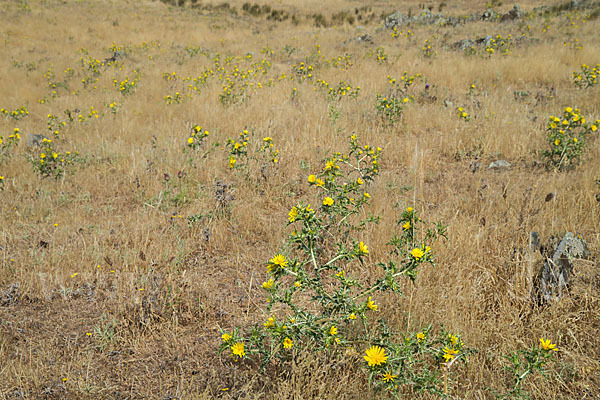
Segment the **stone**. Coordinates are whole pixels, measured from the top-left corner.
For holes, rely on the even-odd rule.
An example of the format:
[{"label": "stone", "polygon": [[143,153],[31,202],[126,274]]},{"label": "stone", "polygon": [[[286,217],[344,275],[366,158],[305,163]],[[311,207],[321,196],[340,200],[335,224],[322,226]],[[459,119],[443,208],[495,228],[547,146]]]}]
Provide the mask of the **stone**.
[{"label": "stone", "polygon": [[29,134],[27,138],[27,147],[40,147],[42,144],[44,139],[48,139],[45,135],[41,134]]},{"label": "stone", "polygon": [[[567,291],[573,274],[573,261],[577,259],[587,259],[591,255],[586,242],[581,235],[567,232],[554,251],[551,258],[547,256],[545,261],[540,271],[532,297],[537,300],[547,303],[560,300]],[[550,245],[546,250],[546,254],[549,254],[554,246]],[[554,242],[551,237],[550,243]]]},{"label": "stone", "polygon": [[512,10],[511,10],[507,13],[503,15],[502,14],[501,21],[503,22],[517,19],[521,18],[523,14],[518,4],[514,4],[514,6]]},{"label": "stone", "polygon": [[488,169],[496,169],[494,170],[503,169],[507,169],[511,167],[511,164],[505,160],[496,160],[489,164]]}]

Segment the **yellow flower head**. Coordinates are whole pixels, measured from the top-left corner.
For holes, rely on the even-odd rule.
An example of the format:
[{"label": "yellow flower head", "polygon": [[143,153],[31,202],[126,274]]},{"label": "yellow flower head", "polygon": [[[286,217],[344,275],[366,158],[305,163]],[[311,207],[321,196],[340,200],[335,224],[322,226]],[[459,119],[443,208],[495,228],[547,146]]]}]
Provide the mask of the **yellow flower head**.
[{"label": "yellow flower head", "polygon": [[315,183],[317,179],[315,175],[313,174],[312,174],[308,176],[308,182],[311,183]]},{"label": "yellow flower head", "polygon": [[245,343],[239,342],[237,343],[236,343],[231,346],[232,354],[232,355],[236,355],[243,359],[244,355],[245,357],[244,344]]},{"label": "yellow flower head", "polygon": [[223,335],[221,337],[224,343],[225,342],[226,342],[230,340],[232,336],[231,335],[227,333],[223,333]]},{"label": "yellow flower head", "polygon": [[285,338],[283,342],[283,347],[287,349],[291,349],[293,345],[293,341],[289,338]]},{"label": "yellow flower head", "polygon": [[540,346],[543,350],[548,351],[558,351],[557,346],[556,344],[551,343],[550,339],[544,340],[546,339],[541,338],[539,340],[540,342]]},{"label": "yellow flower head", "polygon": [[323,205],[326,206],[330,206],[334,204],[334,200],[330,197],[325,197],[325,199],[323,201]]},{"label": "yellow flower head", "polygon": [[194,140],[194,139],[193,137],[189,137],[188,139],[188,143],[191,144],[193,144]]},{"label": "yellow flower head", "polygon": [[369,193],[365,192],[364,195],[365,198],[370,198],[371,196]]},{"label": "yellow flower head", "polygon": [[372,302],[372,297],[369,296],[368,300],[367,305],[368,308],[374,311],[377,311],[378,309],[378,305],[374,304],[373,300]]},{"label": "yellow flower head", "polygon": [[385,363],[388,357],[385,353],[385,349],[379,346],[374,345],[365,351],[366,355],[362,357],[368,362],[368,366],[377,366]]},{"label": "yellow flower head", "polygon": [[320,179],[316,179],[316,186],[321,187],[324,185],[324,181],[319,178]]},{"label": "yellow flower head", "polygon": [[352,320],[356,320],[356,318],[357,318],[355,313],[351,313],[348,317],[348,319]]},{"label": "yellow flower head", "polygon": [[455,355],[458,354],[458,350],[457,350],[452,347],[453,348],[449,348],[447,345],[443,350],[443,357],[446,363],[454,359]]},{"label": "yellow flower head", "polygon": [[296,207],[294,205],[291,210],[288,215],[289,215],[289,222],[292,223],[296,220],[298,213],[298,211]]},{"label": "yellow flower head", "polygon": [[392,375],[391,371],[387,371],[383,377],[382,378],[383,381],[388,382],[393,382],[396,377],[397,379],[397,375]]},{"label": "yellow flower head", "polygon": [[273,287],[274,282],[272,278],[269,279],[269,280],[262,283],[262,287],[267,290]]},{"label": "yellow flower head", "polygon": [[269,317],[265,323],[263,323],[263,326],[266,328],[270,328],[274,326],[275,322],[275,318],[273,317]]},{"label": "yellow flower head", "polygon": [[369,253],[368,246],[361,241],[359,244],[359,252],[362,254],[367,254]]},{"label": "yellow flower head", "polygon": [[295,287],[297,288],[301,287],[302,283],[299,281],[295,281],[294,284]]},{"label": "yellow flower head", "polygon": [[235,167],[236,161],[235,157],[230,157],[229,162],[229,166],[232,170]]},{"label": "yellow flower head", "polygon": [[411,255],[416,259],[414,260],[418,260],[423,257],[424,253],[425,254],[421,248],[415,248],[411,251]]},{"label": "yellow flower head", "polygon": [[402,226],[404,230],[406,230],[410,229],[411,226],[410,221],[406,221]]},{"label": "yellow flower head", "polygon": [[338,331],[337,332],[337,327],[335,326],[331,326],[329,332],[329,334],[333,336],[334,335],[336,335]]},{"label": "yellow flower head", "polygon": [[286,267],[288,264],[288,260],[286,260],[285,256],[281,254],[278,254],[271,259],[269,261],[268,271],[271,272],[275,266],[282,268]]},{"label": "yellow flower head", "polygon": [[364,184],[364,181],[360,178],[358,178],[357,181],[356,181],[358,185],[360,185]]},{"label": "yellow flower head", "polygon": [[426,336],[424,332],[420,332],[418,333],[417,333],[416,337],[418,342],[420,342],[425,339],[425,335]]}]

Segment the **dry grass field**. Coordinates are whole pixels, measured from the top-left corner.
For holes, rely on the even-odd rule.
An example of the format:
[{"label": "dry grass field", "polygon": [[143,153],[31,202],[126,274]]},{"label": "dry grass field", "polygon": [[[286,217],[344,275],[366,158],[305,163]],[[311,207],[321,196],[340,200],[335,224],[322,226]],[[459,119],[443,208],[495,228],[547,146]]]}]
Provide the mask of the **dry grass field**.
[{"label": "dry grass field", "polygon": [[[446,3],[339,0],[247,3],[242,0],[200,0],[179,5],[153,1],[8,0],[0,3],[0,265],[0,399],[330,399],[343,399],[430,398],[467,399],[524,398],[515,391],[509,353],[539,349],[541,337],[558,345],[544,371],[524,376],[522,388],[532,399],[600,399],[600,141],[598,129],[585,138],[580,163],[569,168],[552,168],[543,153],[552,148],[546,127],[550,116],[562,117],[566,107],[578,108],[590,127],[600,116],[600,85],[579,88],[572,73],[600,62],[600,3],[580,0],[578,8],[564,2],[520,1],[522,16],[513,20],[466,18],[484,13],[489,4],[459,0]],[[434,391],[419,391],[415,384],[376,391],[363,355],[370,344],[343,342],[320,352],[296,343],[285,358],[271,360],[264,370],[249,350],[241,361],[227,349],[218,354],[222,334],[239,327],[240,336],[272,315],[284,320],[288,309],[267,310],[267,262],[280,252],[291,258],[283,244],[295,225],[288,224],[290,209],[301,202],[327,214],[322,192],[306,178],[321,171],[334,152],[346,153],[352,135],[381,150],[374,180],[364,183],[370,197],[357,215],[381,217],[377,224],[369,224],[352,239],[368,244],[369,253],[343,267],[355,278],[370,283],[382,275],[377,263],[389,259],[391,236],[403,230],[396,222],[406,207],[413,207],[425,221],[441,221],[447,228],[447,238],[432,243],[436,264],[420,263],[416,280],[400,279],[401,296],[390,292],[372,293],[379,310],[369,311],[366,325],[385,317],[395,343],[428,328],[430,337],[449,331],[459,336],[468,350],[449,368],[440,362],[443,344],[427,360],[427,368],[440,378]],[[587,241],[592,257],[575,262],[568,293],[558,301],[544,303],[532,300],[531,291],[542,261],[528,263],[522,253],[533,230],[544,240],[576,231]],[[396,12],[420,16],[427,9],[457,18],[458,23],[414,23],[393,29],[384,27],[384,17]],[[455,42],[489,36],[496,40],[461,51]],[[495,11],[506,14],[514,5],[493,2]],[[495,160],[508,160],[509,168],[487,168]],[[377,110],[383,97],[399,103]],[[353,330],[339,325],[339,337]],[[405,91],[404,80],[415,78]]]}]

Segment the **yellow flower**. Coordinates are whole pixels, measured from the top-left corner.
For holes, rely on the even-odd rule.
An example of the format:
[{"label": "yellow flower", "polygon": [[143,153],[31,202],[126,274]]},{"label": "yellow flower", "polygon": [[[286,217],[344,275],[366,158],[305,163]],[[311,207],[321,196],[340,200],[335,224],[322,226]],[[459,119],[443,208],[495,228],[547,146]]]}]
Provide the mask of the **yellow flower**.
[{"label": "yellow flower", "polygon": [[194,140],[194,139],[193,137],[189,137],[188,139],[188,143],[191,144],[193,144]]},{"label": "yellow flower", "polygon": [[226,342],[230,340],[232,336],[230,334],[226,333],[224,333],[221,337],[224,343],[225,342]]},{"label": "yellow flower", "polygon": [[392,375],[391,371],[387,371],[383,377],[382,380],[384,380],[386,382],[393,382],[397,375]]},{"label": "yellow flower", "polygon": [[385,349],[375,345],[371,347],[365,351],[366,355],[362,357],[367,361],[369,366],[376,366],[385,363],[388,357],[385,353]]},{"label": "yellow flower", "polygon": [[348,317],[348,319],[352,320],[356,320],[356,318],[357,318],[355,313],[351,313]]},{"label": "yellow flower", "polygon": [[41,153],[40,156],[41,159],[43,159],[47,156],[46,155],[45,153]]},{"label": "yellow flower", "polygon": [[540,346],[543,350],[548,351],[557,351],[559,350],[555,347],[558,345],[551,343],[550,339],[545,340],[542,338],[539,339],[540,342]]},{"label": "yellow flower", "polygon": [[296,207],[294,205],[291,210],[288,215],[289,215],[289,222],[292,223],[296,220],[298,213],[298,211]]},{"label": "yellow flower", "polygon": [[326,206],[330,206],[334,204],[334,200],[333,199],[329,197],[325,197],[325,199],[323,201],[323,205]]},{"label": "yellow flower", "polygon": [[269,280],[262,283],[262,286],[263,288],[268,290],[269,289],[273,286],[274,282],[272,278],[269,279]]},{"label": "yellow flower", "polygon": [[293,345],[293,341],[289,338],[286,337],[283,342],[283,347],[287,349],[291,349]]},{"label": "yellow flower", "polygon": [[405,222],[402,226],[404,230],[406,230],[410,229],[411,226],[410,221],[406,221],[408,222]]},{"label": "yellow flower", "polygon": [[567,113],[570,113],[574,110],[570,107],[566,107],[564,111]]},{"label": "yellow flower", "polygon": [[269,328],[273,327],[275,322],[275,318],[273,317],[269,317],[265,323],[263,323],[263,325],[265,328]]},{"label": "yellow flower", "polygon": [[315,183],[317,179],[315,175],[313,174],[312,174],[308,176],[308,182],[311,183]]},{"label": "yellow flower", "polygon": [[455,335],[451,334],[448,335],[448,336],[453,346],[457,345],[459,340]]},{"label": "yellow flower", "polygon": [[299,281],[295,281],[294,284],[295,287],[298,288],[303,284]]},{"label": "yellow flower", "polygon": [[236,161],[235,157],[230,157],[229,162],[229,166],[232,170],[233,169],[236,163]]},{"label": "yellow flower", "polygon": [[413,208],[412,207],[408,207],[407,209],[406,207],[406,212],[412,212],[413,210]]},{"label": "yellow flower", "polygon": [[316,179],[316,186],[321,187],[324,185],[324,181],[320,179]]},{"label": "yellow flower", "polygon": [[371,297],[368,298],[367,307],[370,309],[374,311],[377,311],[378,309],[378,305],[374,304]]},{"label": "yellow flower", "polygon": [[325,165],[324,170],[330,170],[336,167],[335,162],[336,161],[331,160],[326,162],[326,167]]},{"label": "yellow flower", "polygon": [[417,333],[416,337],[418,342],[420,342],[425,339],[425,334],[424,332],[421,332]]},{"label": "yellow flower", "polygon": [[359,244],[359,252],[362,254],[367,254],[369,253],[368,246],[366,245],[361,241]]},{"label": "yellow flower", "polygon": [[449,348],[447,345],[443,350],[444,354],[443,355],[444,360],[447,362],[448,362],[454,359],[455,355],[458,354],[458,350],[457,350],[453,348]]},{"label": "yellow flower", "polygon": [[560,144],[560,140],[558,139],[557,138],[554,142],[555,146],[558,146]]},{"label": "yellow flower", "polygon": [[241,358],[245,357],[244,344],[245,343],[239,342],[237,343],[236,343],[231,346],[232,354],[235,355],[239,356]]},{"label": "yellow flower", "polygon": [[592,131],[594,132],[598,129],[596,125],[592,125],[591,128]]},{"label": "yellow flower", "polygon": [[311,206],[311,204],[309,204],[306,208],[305,210],[308,212],[313,212],[314,210],[310,208]]},{"label": "yellow flower", "polygon": [[371,196],[369,193],[365,192],[364,195],[365,198],[370,198]]},{"label": "yellow flower", "polygon": [[338,331],[337,330],[336,326],[331,326],[330,331],[329,329],[329,334],[333,336],[334,335],[336,335]]},{"label": "yellow flower", "polygon": [[416,259],[414,260],[418,260],[423,257],[424,253],[425,254],[422,249],[418,248],[414,248],[411,252],[411,255]]},{"label": "yellow flower", "polygon": [[361,185],[365,182],[360,178],[358,178],[356,182],[357,182],[357,184]]},{"label": "yellow flower", "polygon": [[578,139],[577,138],[573,138],[574,143],[577,143],[578,141]]},{"label": "yellow flower", "polygon": [[263,141],[266,142],[271,142],[272,140],[272,138],[270,137],[267,137],[263,138]]},{"label": "yellow flower", "polygon": [[279,254],[270,259],[269,262],[268,271],[271,272],[275,266],[279,266],[280,268],[284,268],[289,264],[284,255],[280,254]]}]

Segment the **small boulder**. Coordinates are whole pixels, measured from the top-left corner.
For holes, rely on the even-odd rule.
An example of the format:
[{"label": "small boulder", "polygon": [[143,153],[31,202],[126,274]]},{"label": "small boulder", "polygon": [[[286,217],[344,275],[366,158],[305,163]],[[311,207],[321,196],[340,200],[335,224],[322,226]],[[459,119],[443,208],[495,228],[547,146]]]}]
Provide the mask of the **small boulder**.
[{"label": "small boulder", "polygon": [[492,169],[496,170],[503,169],[507,169],[511,167],[511,164],[505,160],[496,160],[489,164],[488,169]]}]

